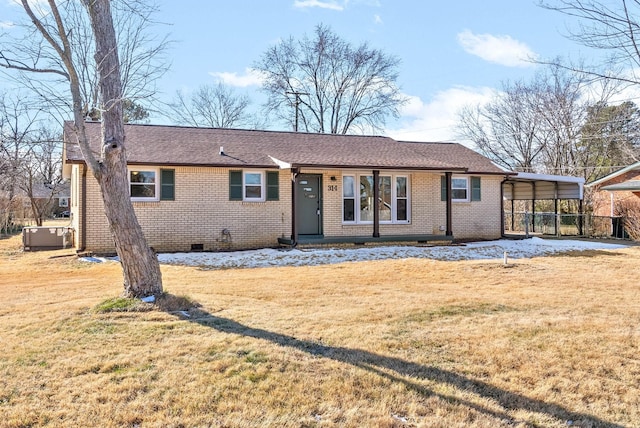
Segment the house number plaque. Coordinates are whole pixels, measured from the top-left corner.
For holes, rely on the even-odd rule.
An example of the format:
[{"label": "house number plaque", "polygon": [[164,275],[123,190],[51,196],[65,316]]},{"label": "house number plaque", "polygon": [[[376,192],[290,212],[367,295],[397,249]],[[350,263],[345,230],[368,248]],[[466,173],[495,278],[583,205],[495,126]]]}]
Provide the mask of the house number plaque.
[{"label": "house number plaque", "polygon": [[336,185],[328,185],[328,190],[331,191],[336,191],[338,190],[338,186]]}]

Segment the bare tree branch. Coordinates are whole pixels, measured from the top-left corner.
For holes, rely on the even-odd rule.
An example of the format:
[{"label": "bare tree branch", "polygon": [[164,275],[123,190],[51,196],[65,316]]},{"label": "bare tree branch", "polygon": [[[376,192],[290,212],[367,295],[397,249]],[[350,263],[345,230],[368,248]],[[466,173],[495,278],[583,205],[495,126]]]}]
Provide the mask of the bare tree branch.
[{"label": "bare tree branch", "polygon": [[[34,72],[42,68],[36,65],[43,61],[62,72],[54,74],[65,77],[69,92],[63,91],[56,80],[38,82],[27,75],[20,75],[28,86],[38,90],[36,94],[58,108],[70,105],[73,116],[73,130],[68,136],[70,145],[74,140],[79,146],[86,164],[98,183],[106,215],[123,270],[124,294],[133,297],[162,293],[162,280],[157,259],[148,245],[136,216],[130,199],[124,130],[123,101],[125,97],[120,71],[119,48],[110,5],[116,1],[105,0],[63,1],[48,0],[48,10],[35,12],[26,0],[22,0],[23,7],[32,24],[22,27],[28,35],[0,45],[3,52],[11,51],[11,55],[3,54],[5,58],[14,57],[9,62],[9,68],[20,73],[25,72],[20,64],[34,64],[28,71]],[[103,124],[102,149],[100,154],[93,153],[85,127],[85,115],[93,109],[100,111]],[[129,83],[142,84],[154,73],[145,70],[143,64],[152,58],[140,59],[135,52],[131,57],[141,61],[132,66]],[[133,30],[133,33],[121,33],[135,38],[132,45],[143,39],[143,31]],[[132,14],[134,4],[142,12],[142,2],[132,1],[125,13]],[[141,77],[138,70],[146,71]]]},{"label": "bare tree branch", "polygon": [[[582,73],[572,73],[561,67],[552,66],[538,73],[531,82],[506,83],[500,92],[487,105],[468,106],[459,112],[458,133],[461,138],[473,141],[481,152],[506,168],[522,171],[574,175],[593,179],[594,174],[606,174],[611,164],[602,153],[612,156],[614,152],[627,154],[616,156],[616,161],[622,162],[628,160],[634,149],[629,145],[617,148],[622,143],[619,137],[605,139],[605,133],[612,137],[611,129],[630,131],[637,118],[631,105],[621,109],[608,106],[607,100],[618,89],[608,81],[603,81],[601,87],[596,88],[593,81]],[[613,108],[621,114],[608,116],[598,113]],[[626,121],[624,128],[615,125],[619,121]]]},{"label": "bare tree branch", "polygon": [[[584,73],[598,79],[612,79],[623,83],[636,84],[640,83],[640,78],[636,74],[636,70],[640,65],[640,48],[638,44],[638,34],[640,30],[640,0],[621,0],[614,2],[610,2],[598,0],[540,0],[539,5],[543,8],[559,12],[575,19],[576,23],[573,27],[569,26],[568,38],[584,46],[608,52],[608,58],[595,66],[579,68],[569,67],[567,69]],[[558,61],[542,61],[546,63],[561,65]]]},{"label": "bare tree branch", "polygon": [[365,43],[355,48],[332,32],[330,28],[320,25],[315,28],[315,37],[311,39],[305,36],[299,41],[290,38],[267,50],[255,68],[264,74],[263,90],[269,95],[265,107],[286,123],[293,124],[296,116],[303,129],[309,132],[344,134],[357,131],[374,131],[381,130],[388,116],[398,117],[398,108],[407,102],[396,84],[399,60],[379,50],[372,49]]},{"label": "bare tree branch", "polygon": [[202,85],[189,96],[183,91],[177,91],[173,100],[168,106],[171,112],[170,118],[174,122],[182,125],[199,126],[219,128],[249,128],[256,123],[257,119],[253,119],[247,112],[250,101],[247,95],[237,95],[226,85],[220,83],[216,85]]}]

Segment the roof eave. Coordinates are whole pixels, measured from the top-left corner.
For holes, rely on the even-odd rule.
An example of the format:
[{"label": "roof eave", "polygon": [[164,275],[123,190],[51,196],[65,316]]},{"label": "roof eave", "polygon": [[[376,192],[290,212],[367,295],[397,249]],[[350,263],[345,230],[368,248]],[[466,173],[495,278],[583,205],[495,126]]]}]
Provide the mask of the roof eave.
[{"label": "roof eave", "polygon": [[585,184],[585,187],[589,188],[592,187],[597,186],[619,176],[625,173],[636,169],[640,169],[640,161],[628,166],[608,175],[601,178],[590,183]]},{"label": "roof eave", "polygon": [[389,170],[436,171],[467,172],[467,168],[461,167],[439,167],[433,166],[431,167],[427,166],[423,167],[402,165],[397,165],[393,166],[387,165],[371,165],[349,164],[323,164],[301,163],[290,163],[292,168],[328,169],[340,169],[363,170]]}]

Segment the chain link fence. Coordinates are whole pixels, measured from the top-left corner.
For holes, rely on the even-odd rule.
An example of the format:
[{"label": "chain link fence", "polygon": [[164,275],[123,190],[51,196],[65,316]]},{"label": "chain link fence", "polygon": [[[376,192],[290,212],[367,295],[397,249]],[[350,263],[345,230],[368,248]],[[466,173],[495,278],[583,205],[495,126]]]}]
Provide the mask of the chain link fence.
[{"label": "chain link fence", "polygon": [[510,212],[504,211],[504,218],[505,222],[504,227],[505,234],[545,235],[562,236],[573,236],[607,238],[630,239],[624,228],[624,217],[595,216],[590,214],[562,214],[548,213]]}]

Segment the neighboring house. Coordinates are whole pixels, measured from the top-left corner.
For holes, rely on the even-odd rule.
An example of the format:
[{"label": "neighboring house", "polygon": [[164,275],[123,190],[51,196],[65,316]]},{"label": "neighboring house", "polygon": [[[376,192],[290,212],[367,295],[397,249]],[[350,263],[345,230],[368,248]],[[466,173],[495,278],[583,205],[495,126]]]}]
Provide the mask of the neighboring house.
[{"label": "neighboring house", "polygon": [[585,185],[586,188],[591,190],[591,204],[594,215],[614,217],[620,215],[621,209],[621,204],[630,203],[636,203],[640,202],[640,161],[631,165]]},{"label": "neighboring house", "polygon": [[54,185],[46,184],[35,184],[32,190],[33,198],[33,202],[43,207],[43,214],[47,215],[51,215],[55,217],[60,217],[64,213],[69,211],[69,205],[70,187],[69,183],[59,183]]},{"label": "neighboring house", "polygon": [[70,184],[66,183],[51,184],[35,183],[31,191],[31,197],[29,197],[28,192],[20,188],[16,188],[14,193],[11,197],[8,191],[0,191],[0,211],[10,213],[14,218],[27,219],[33,219],[34,215],[32,204],[36,205],[36,212],[41,214],[42,217],[59,216],[64,212],[68,212],[69,206]]},{"label": "neighboring house", "polygon": [[[199,128],[147,125],[125,125],[131,197],[137,216],[149,243],[156,251],[235,250],[307,243],[356,243],[394,241],[433,241],[501,238],[502,233],[502,182],[511,174],[494,165],[490,160],[459,144],[401,142],[385,137]],[[77,250],[101,253],[113,252],[114,248],[97,183],[88,171],[74,138],[72,125],[65,125],[64,173],[71,183],[71,210]],[[87,122],[86,128],[95,152],[100,152],[100,123]]]},{"label": "neighboring house", "polygon": [[609,234],[621,238],[632,238],[636,240],[640,239],[640,161],[628,166],[584,186],[591,191],[591,205],[594,216],[611,217]]}]

